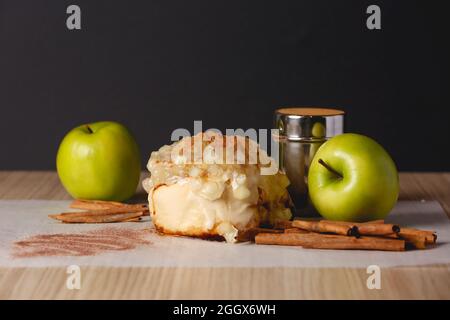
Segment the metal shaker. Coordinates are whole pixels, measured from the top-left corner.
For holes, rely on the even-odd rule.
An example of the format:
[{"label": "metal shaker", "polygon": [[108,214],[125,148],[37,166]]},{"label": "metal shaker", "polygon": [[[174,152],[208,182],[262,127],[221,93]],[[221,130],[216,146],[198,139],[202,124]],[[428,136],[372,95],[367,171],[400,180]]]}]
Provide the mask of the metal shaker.
[{"label": "metal shaker", "polygon": [[279,163],[280,169],[286,173],[290,181],[289,192],[294,204],[296,211],[296,215],[309,216],[315,215],[314,209],[309,205],[308,196],[307,179],[309,166],[315,154],[320,146],[328,139],[344,132],[344,111],[335,109],[313,108],[280,108],[275,111],[275,119],[274,127],[279,130],[278,136],[273,138],[279,141]]}]

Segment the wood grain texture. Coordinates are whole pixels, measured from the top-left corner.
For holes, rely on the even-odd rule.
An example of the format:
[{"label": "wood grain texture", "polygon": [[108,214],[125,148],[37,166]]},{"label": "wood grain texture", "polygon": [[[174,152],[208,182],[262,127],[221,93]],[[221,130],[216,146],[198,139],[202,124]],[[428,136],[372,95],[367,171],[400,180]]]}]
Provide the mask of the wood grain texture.
[{"label": "wood grain texture", "polygon": [[[155,268],[133,268],[89,267],[82,268],[81,290],[68,290],[65,285],[67,277],[65,268],[0,268],[0,299],[450,299],[450,265],[439,265],[422,267],[382,268],[382,290],[368,290],[366,284],[368,276],[365,269],[349,268]],[[71,199],[59,183],[56,172],[0,172],[0,199]],[[402,173],[400,176],[401,200],[438,200],[450,218],[450,173]],[[139,188],[137,198],[144,199],[146,194]]]}]

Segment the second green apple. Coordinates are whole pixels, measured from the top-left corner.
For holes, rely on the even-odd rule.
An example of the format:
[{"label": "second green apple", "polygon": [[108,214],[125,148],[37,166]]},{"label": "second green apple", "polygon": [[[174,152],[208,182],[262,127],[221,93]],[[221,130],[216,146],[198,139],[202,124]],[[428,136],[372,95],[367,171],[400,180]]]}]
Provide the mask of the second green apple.
[{"label": "second green apple", "polygon": [[325,218],[331,220],[356,221],[367,221],[385,218],[393,208],[397,200],[399,191],[399,183],[397,169],[392,159],[382,146],[372,139],[363,135],[347,133],[336,136],[323,144],[313,158],[308,175],[308,186],[310,198],[317,211]]},{"label": "second green apple", "polygon": [[65,188],[74,198],[85,199],[122,201],[132,198],[139,181],[141,165],[140,154],[137,143],[129,131],[121,123],[104,121],[79,126],[70,131],[64,138],[60,145],[57,156],[57,170],[61,181]]}]

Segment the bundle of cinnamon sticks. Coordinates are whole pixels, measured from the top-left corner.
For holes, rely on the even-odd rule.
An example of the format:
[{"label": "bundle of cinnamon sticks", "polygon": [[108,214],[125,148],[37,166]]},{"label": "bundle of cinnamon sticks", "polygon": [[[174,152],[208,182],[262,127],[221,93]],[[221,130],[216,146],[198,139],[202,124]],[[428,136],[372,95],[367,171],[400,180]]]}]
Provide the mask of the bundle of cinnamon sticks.
[{"label": "bundle of cinnamon sticks", "polygon": [[300,246],[304,248],[327,249],[349,249],[372,250],[395,251],[403,251],[409,248],[424,249],[429,245],[436,244],[437,236],[434,231],[428,231],[409,228],[402,228],[398,225],[385,223],[383,220],[372,221],[364,223],[359,223],[339,221],[317,220],[302,220],[278,222],[273,229],[266,230],[281,230],[284,232],[262,231],[256,234],[254,238],[256,244]]},{"label": "bundle of cinnamon sticks", "polygon": [[65,212],[57,214],[52,214],[48,217],[67,223],[102,223],[125,222],[136,222],[140,221],[142,216],[149,215],[148,207],[147,204],[129,204],[111,201],[91,200],[76,200],[71,203],[70,208],[83,210],[84,211],[69,212]]}]

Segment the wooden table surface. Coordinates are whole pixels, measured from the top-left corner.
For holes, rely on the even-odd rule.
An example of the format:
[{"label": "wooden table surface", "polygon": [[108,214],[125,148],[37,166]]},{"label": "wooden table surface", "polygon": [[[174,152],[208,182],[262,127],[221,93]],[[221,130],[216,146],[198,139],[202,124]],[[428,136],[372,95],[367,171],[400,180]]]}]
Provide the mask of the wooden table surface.
[{"label": "wooden table surface", "polygon": [[[381,290],[369,290],[366,285],[368,275],[365,269],[353,268],[167,268],[120,268],[90,267],[82,268],[82,282],[80,290],[67,290],[66,285],[67,274],[65,268],[0,268],[0,299],[7,299],[450,299],[450,265],[437,265],[422,267],[383,268],[381,275]],[[70,199],[58,181],[57,175],[53,172],[0,171],[0,199]],[[400,200],[438,200],[450,218],[450,173],[402,173],[400,176],[401,188]],[[136,197],[146,198],[144,192],[140,189]]]}]

